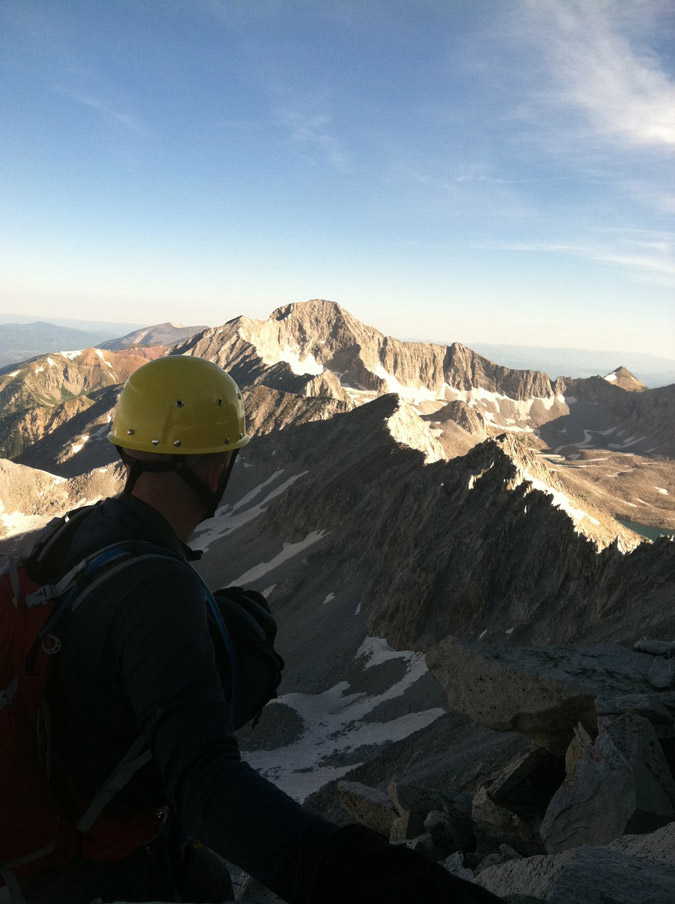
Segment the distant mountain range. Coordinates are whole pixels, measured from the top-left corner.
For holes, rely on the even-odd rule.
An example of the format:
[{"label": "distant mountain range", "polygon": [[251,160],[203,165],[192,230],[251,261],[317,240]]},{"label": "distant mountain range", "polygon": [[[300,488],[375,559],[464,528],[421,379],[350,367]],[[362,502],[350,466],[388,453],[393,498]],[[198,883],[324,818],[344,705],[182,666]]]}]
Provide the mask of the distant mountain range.
[{"label": "distant mountain range", "polygon": [[128,325],[124,324],[83,322],[80,328],[52,322],[32,321],[25,323],[0,323],[0,371],[17,363],[51,352],[79,350],[92,347],[119,349],[135,345],[171,345],[197,331],[202,330],[204,326],[186,327],[180,324],[168,323],[135,329],[129,333],[121,334]]},{"label": "distant mountain range", "polygon": [[[135,345],[119,350],[100,349],[38,357],[0,375],[0,453],[17,462],[71,478],[115,459],[104,434],[122,381],[144,361],[161,354],[194,354],[217,362],[229,370],[247,394],[250,426],[257,435],[350,412],[385,394],[394,392],[401,401],[390,427],[400,441],[423,451],[426,461],[448,460],[467,453],[477,442],[506,433],[537,452],[540,469],[535,479],[575,515],[578,529],[603,546],[618,536],[626,549],[634,542],[625,523],[657,529],[675,529],[674,490],[669,461],[675,453],[675,386],[648,390],[623,366],[604,377],[551,379],[544,372],[506,368],[457,343],[450,346],[401,342],[365,325],[333,302],[318,300],[278,308],[265,322],[239,316],[220,327],[203,329],[171,347]],[[135,333],[114,343],[118,345],[181,329],[171,324]]]},{"label": "distant mountain range", "polygon": [[558,376],[587,377],[605,374],[623,365],[638,377],[650,389],[675,383],[675,360],[642,353],[623,351],[592,350],[573,348],[552,348],[508,345],[473,342],[471,346],[473,350],[514,369],[530,368],[543,371],[553,378]]},{"label": "distant mountain range", "polygon": [[[150,326],[124,323],[53,318],[46,322],[19,315],[1,315],[0,320],[0,368],[49,352],[94,347],[118,349],[134,344],[150,344],[171,345],[192,334],[204,330],[205,326],[187,326],[169,322]],[[608,374],[623,365],[650,389],[675,383],[675,360],[637,352],[509,345],[477,341],[470,344],[472,350],[511,369],[544,371],[549,377],[565,376],[577,378]],[[428,343],[444,345],[443,341],[435,340]]]},{"label": "distant mountain range", "polygon": [[173,345],[195,333],[205,330],[207,326],[184,326],[178,323],[168,322],[157,325],[138,329],[122,337],[105,341],[98,346],[102,349],[117,350],[137,345],[148,346],[154,346],[158,345],[167,346]]}]

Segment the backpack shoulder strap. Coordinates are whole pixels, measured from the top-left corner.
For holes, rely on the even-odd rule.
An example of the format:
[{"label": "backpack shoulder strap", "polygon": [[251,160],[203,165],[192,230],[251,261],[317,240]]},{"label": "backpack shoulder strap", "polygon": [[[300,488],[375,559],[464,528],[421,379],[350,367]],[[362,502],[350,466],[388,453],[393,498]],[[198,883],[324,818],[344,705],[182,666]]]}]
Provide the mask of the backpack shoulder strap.
[{"label": "backpack shoulder strap", "polygon": [[31,550],[24,560],[26,569],[30,577],[38,583],[46,583],[54,572],[52,563],[62,561],[72,538],[79,527],[91,514],[99,502],[94,505],[87,505],[68,512],[64,515],[55,519],[46,526]]}]

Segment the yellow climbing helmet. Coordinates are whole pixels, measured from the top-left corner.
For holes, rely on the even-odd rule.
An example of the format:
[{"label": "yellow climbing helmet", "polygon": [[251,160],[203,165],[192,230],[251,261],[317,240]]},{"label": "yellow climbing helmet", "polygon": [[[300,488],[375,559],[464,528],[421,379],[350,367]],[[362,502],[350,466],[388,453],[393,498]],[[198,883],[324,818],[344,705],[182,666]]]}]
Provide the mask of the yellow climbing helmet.
[{"label": "yellow climbing helmet", "polygon": [[244,407],[240,390],[228,373],[211,361],[191,356],[169,356],[156,359],[142,366],[129,377],[120,396],[108,439],[121,448],[166,454],[187,455],[220,452],[238,449],[250,442],[245,427]]}]

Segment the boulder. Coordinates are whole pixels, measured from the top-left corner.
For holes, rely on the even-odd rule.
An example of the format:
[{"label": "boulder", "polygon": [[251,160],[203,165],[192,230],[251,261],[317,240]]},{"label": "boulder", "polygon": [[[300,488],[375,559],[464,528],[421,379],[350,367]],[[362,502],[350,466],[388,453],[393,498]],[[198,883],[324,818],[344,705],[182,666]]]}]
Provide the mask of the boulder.
[{"label": "boulder", "polygon": [[487,868],[476,877],[476,882],[495,894],[515,901],[517,896],[529,896],[553,904],[656,904],[672,904],[675,899],[675,866],[652,862],[617,849],[583,846],[559,854],[539,855]]},{"label": "boulder", "polygon": [[515,757],[478,789],[474,796],[472,814],[480,852],[494,851],[500,842],[506,842],[522,854],[534,854],[544,850],[538,831],[541,821],[552,798],[566,775],[563,763],[542,748],[533,747]]},{"label": "boulder", "polygon": [[389,839],[390,841],[395,842],[403,841],[415,838],[426,833],[423,817],[419,813],[413,812],[408,812],[394,820],[392,824]]},{"label": "boulder", "polygon": [[675,661],[671,658],[655,657],[649,671],[649,679],[653,686],[658,689],[665,689],[670,688],[675,680]]},{"label": "boulder", "polygon": [[515,811],[528,815],[543,815],[552,797],[565,777],[565,768],[561,760],[555,757],[543,748],[534,747],[515,757],[496,773],[491,776],[488,785],[488,791],[494,801]]},{"label": "boulder", "polygon": [[537,648],[495,647],[461,642],[453,636],[448,636],[428,652],[426,659],[429,668],[445,689],[450,706],[482,725],[495,730],[520,732],[556,755],[563,756],[573,736],[574,727],[581,723],[593,738],[597,733],[596,706],[608,708],[617,697],[654,691],[648,674],[654,658],[649,654],[610,644],[592,646],[562,645]]},{"label": "boulder", "polygon": [[524,859],[522,855],[508,845],[504,844],[499,846],[499,850],[487,856],[476,866],[475,873],[478,874],[489,867],[502,864],[515,859]]},{"label": "boulder", "polygon": [[446,811],[433,810],[427,816],[424,821],[425,830],[430,834],[438,848],[446,855],[455,851],[461,851],[466,852],[475,850],[476,839],[471,819],[455,810],[450,809]]},{"label": "boulder", "polygon": [[392,826],[398,815],[386,793],[357,782],[339,781],[337,785],[337,794],[341,805],[345,811],[359,823],[371,829],[388,838],[391,832]]},{"label": "boulder", "polygon": [[657,656],[675,656],[675,642],[659,640],[659,639],[642,638],[634,644],[634,649],[638,651],[645,652]]},{"label": "boulder", "polygon": [[474,875],[473,871],[465,866],[463,855],[459,850],[446,858],[442,865],[452,874],[460,878],[470,881],[474,881]]},{"label": "boulder", "polygon": [[448,803],[448,797],[439,791],[397,782],[391,782],[387,789],[388,794],[394,807],[400,816],[410,812],[414,812],[425,815],[433,810],[444,809]]},{"label": "boulder", "polygon": [[619,696],[611,700],[597,701],[598,716],[613,715],[619,715],[623,713],[631,713],[642,716],[648,719],[656,729],[659,738],[671,738],[675,736],[675,696],[672,692],[664,693],[657,693],[653,691],[649,693],[638,693]]},{"label": "boulder", "polygon": [[647,834],[637,834],[625,835],[607,845],[607,850],[619,852],[629,856],[648,861],[652,863],[675,868],[675,822],[672,822],[654,832]]},{"label": "boulder", "polygon": [[542,852],[544,848],[540,836],[528,819],[494,801],[491,797],[486,786],[481,786],[474,795],[472,815],[474,822],[479,854],[484,856],[498,849],[501,843],[505,843],[524,855]]},{"label": "boulder", "polygon": [[570,758],[571,767],[564,782],[552,798],[540,827],[540,834],[548,853],[563,851],[583,844],[604,845],[628,832],[649,832],[675,819],[675,785],[654,729],[644,717],[626,714],[604,725],[594,743],[579,733],[576,743],[583,747],[578,757]]}]

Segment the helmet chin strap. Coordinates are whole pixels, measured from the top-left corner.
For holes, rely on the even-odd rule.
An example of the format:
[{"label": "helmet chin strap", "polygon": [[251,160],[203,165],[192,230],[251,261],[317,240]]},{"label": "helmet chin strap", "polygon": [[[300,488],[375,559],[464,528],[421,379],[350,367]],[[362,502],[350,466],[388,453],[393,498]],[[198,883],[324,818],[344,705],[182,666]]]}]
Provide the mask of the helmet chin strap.
[{"label": "helmet chin strap", "polygon": [[184,456],[172,456],[170,460],[157,461],[133,458],[124,448],[117,446],[120,457],[129,470],[128,477],[122,494],[126,496],[131,495],[138,479],[143,472],[160,473],[175,472],[186,482],[206,507],[206,517],[210,519],[214,516],[224,494],[237,454],[237,449],[231,451],[230,460],[226,468],[224,468],[215,491],[211,491],[207,485],[189,467]]}]

